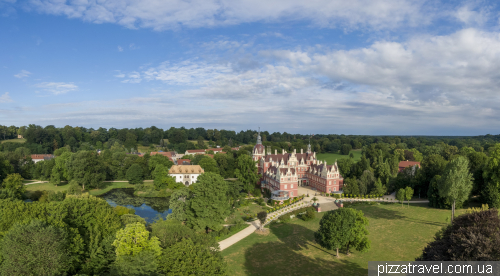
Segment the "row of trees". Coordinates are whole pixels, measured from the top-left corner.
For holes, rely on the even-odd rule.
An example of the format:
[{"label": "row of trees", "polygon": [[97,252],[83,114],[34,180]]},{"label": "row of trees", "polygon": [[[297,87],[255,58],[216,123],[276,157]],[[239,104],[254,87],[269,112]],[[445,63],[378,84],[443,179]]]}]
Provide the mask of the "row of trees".
[{"label": "row of trees", "polygon": [[[13,126],[0,126],[0,139],[13,139],[19,134],[23,135],[27,141],[25,147],[29,148],[35,153],[52,153],[58,148],[69,146],[72,151],[94,149],[110,148],[117,142],[124,146],[127,150],[136,149],[140,145],[144,146],[157,145],[183,153],[186,149],[206,148],[206,139],[216,145],[223,146],[227,145],[232,146],[255,143],[258,131],[250,130],[237,132],[228,130],[206,129],[200,127],[187,129],[183,127],[164,129],[153,126],[147,128],[123,129],[90,128],[66,126],[61,129],[51,125],[44,127],[33,125],[19,127]],[[471,147],[477,151],[488,151],[489,147],[500,141],[500,135],[490,135],[471,137],[409,137],[387,136],[324,135],[318,134],[311,137],[307,135],[263,131],[261,134],[264,145],[272,147],[279,150],[284,149],[288,151],[305,149],[310,140],[313,150],[319,153],[324,152],[330,152],[348,154],[351,149],[360,149],[374,144],[378,144],[402,150],[409,149],[416,149],[423,153],[430,147],[436,146],[445,151],[447,155],[452,155],[464,147]],[[19,143],[5,143],[0,146],[0,150],[14,150]]]}]

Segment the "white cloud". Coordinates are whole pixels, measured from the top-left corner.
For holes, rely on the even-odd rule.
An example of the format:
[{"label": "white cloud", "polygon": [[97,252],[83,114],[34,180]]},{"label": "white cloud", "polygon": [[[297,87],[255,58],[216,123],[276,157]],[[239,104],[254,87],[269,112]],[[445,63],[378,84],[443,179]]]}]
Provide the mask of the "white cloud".
[{"label": "white cloud", "polygon": [[78,86],[72,83],[56,82],[43,82],[38,84],[35,86],[55,95],[63,94],[68,92],[73,91],[78,89]]},{"label": "white cloud", "polygon": [[[197,106],[189,112],[196,115],[201,122],[206,115],[224,121],[223,116],[246,123],[254,121],[264,121],[285,127],[292,121],[316,127],[334,125],[340,129],[364,128],[357,133],[442,133],[446,129],[456,134],[465,129],[486,129],[499,128],[500,100],[500,34],[472,29],[465,29],[446,36],[419,36],[404,42],[378,41],[367,47],[348,50],[329,50],[291,51],[283,50],[262,52],[252,58],[261,59],[258,67],[242,71],[235,70],[232,63],[210,63],[195,59],[173,64],[167,62],[127,74],[129,83],[134,80],[159,81],[169,92],[165,99],[176,103],[175,94],[191,101],[189,106]],[[216,106],[219,114],[213,114],[210,106]]]},{"label": "white cloud", "polygon": [[0,96],[0,103],[6,103],[13,102],[13,101],[9,95],[9,92],[5,92],[4,94]]},{"label": "white cloud", "polygon": [[408,0],[320,0],[316,1],[286,0],[269,1],[263,0],[244,0],[240,1],[224,0],[174,0],[166,2],[162,0],[133,1],[128,0],[88,1],[70,1],[30,0],[30,6],[41,12],[59,15],[65,15],[71,18],[80,18],[86,21],[97,23],[116,23],[131,28],[152,28],[157,30],[174,29],[184,26],[193,28],[200,27],[208,27],[261,21],[306,20],[323,27],[337,27],[348,28],[369,27],[374,29],[399,27],[401,25],[419,25],[427,23],[432,19],[432,14],[425,10],[426,1]]},{"label": "white cloud", "polygon": [[32,74],[32,73],[26,70],[21,70],[21,72],[15,75],[13,75],[17,78],[21,78],[30,77],[28,76]]},{"label": "white cloud", "polygon": [[123,52],[123,48],[120,46],[118,46],[118,50],[119,52]]},{"label": "white cloud", "polygon": [[461,6],[454,12],[453,16],[461,22],[468,26],[481,26],[485,24],[490,18],[491,14],[488,6],[483,4],[472,5],[470,2],[468,5]]}]

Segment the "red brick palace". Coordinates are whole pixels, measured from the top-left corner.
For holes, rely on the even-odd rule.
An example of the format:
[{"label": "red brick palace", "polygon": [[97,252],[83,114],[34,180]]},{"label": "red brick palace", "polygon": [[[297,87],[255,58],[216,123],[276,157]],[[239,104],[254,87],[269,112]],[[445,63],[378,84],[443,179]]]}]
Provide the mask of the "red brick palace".
[{"label": "red brick palace", "polygon": [[253,160],[258,161],[257,165],[259,174],[262,175],[261,182],[261,189],[268,188],[273,194],[273,198],[280,199],[292,198],[298,196],[298,186],[308,186],[322,192],[332,193],[341,191],[343,186],[343,179],[338,170],[337,162],[333,165],[327,165],[326,161],[321,161],[316,159],[316,153],[311,151],[311,145],[309,144],[306,152],[297,153],[295,149],[293,153],[287,153],[284,149],[280,155],[275,151],[273,155],[269,146],[267,152],[262,144],[260,133],[258,133],[257,142],[253,150]]}]

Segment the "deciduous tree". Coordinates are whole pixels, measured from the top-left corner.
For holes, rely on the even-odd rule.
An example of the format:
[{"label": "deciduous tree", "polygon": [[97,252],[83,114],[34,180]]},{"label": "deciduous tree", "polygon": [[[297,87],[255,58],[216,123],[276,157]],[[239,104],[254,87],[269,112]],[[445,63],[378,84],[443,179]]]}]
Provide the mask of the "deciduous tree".
[{"label": "deciduous tree", "polygon": [[451,161],[446,168],[442,179],[439,183],[439,188],[438,186],[440,196],[448,199],[452,205],[452,212],[451,221],[453,222],[454,215],[456,202],[462,203],[467,200],[469,196],[472,189],[472,175],[469,171],[468,166],[468,161],[465,157],[459,156]]}]

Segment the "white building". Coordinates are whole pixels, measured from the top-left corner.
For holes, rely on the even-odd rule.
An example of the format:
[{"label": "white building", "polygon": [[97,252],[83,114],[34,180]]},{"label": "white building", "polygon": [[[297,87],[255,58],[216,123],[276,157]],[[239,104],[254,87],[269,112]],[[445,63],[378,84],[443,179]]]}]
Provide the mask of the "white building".
[{"label": "white building", "polygon": [[170,176],[174,177],[176,181],[176,182],[181,183],[187,186],[188,186],[198,181],[197,180],[197,179],[200,174],[204,173],[204,170],[198,165],[174,165],[170,168],[169,172]]}]

